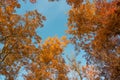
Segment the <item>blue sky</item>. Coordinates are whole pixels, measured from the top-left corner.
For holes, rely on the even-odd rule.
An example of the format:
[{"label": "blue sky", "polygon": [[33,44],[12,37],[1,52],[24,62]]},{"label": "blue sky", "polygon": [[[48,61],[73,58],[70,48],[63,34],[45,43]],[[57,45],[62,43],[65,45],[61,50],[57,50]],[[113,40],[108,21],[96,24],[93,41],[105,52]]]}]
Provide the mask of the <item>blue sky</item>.
[{"label": "blue sky", "polygon": [[44,23],[44,28],[40,29],[37,30],[38,33],[42,36],[43,40],[47,38],[48,36],[52,37],[56,35],[59,37],[63,36],[64,34],[65,36],[65,31],[67,28],[67,11],[69,10],[69,6],[65,3],[65,0],[62,0],[58,2],[46,2],[44,3],[43,1],[44,5],[39,5],[37,6],[37,10],[43,14],[45,16],[46,16],[47,19]]},{"label": "blue sky", "polygon": [[[35,9],[43,15],[47,17],[45,18],[48,20],[44,21],[44,26],[43,28],[39,28],[36,30],[39,35],[41,36],[43,41],[46,39],[48,38],[46,37],[51,37],[58,36],[59,38],[65,35],[65,36],[69,36],[64,32],[67,30],[67,22],[68,14],[67,16],[68,10],[71,8],[69,7],[71,6],[67,5],[66,0],[61,0],[58,2],[48,2],[48,0],[36,0],[38,1],[34,4],[33,4],[28,1],[25,4],[22,0],[20,3],[22,4],[21,9],[19,9],[16,11],[20,14],[24,14],[26,11],[35,10]],[[73,47],[74,46],[70,45],[66,48],[65,52],[68,51],[69,51],[69,53],[74,51]]]},{"label": "blue sky", "polygon": [[42,12],[42,15],[46,16],[47,19],[44,23],[44,27],[39,29],[37,29],[37,32],[42,38],[44,41],[48,36],[51,37],[52,37],[56,35],[59,37],[63,36],[64,34],[65,36],[65,31],[67,28],[67,12],[70,8],[65,1],[66,0],[61,0],[58,2],[48,2],[48,0],[37,0],[37,3],[33,4],[29,3],[31,2],[26,2],[26,4],[23,3],[25,2],[21,2],[22,6],[20,7],[22,8],[17,10],[19,14],[22,14],[27,11],[37,9],[37,12],[38,10],[41,14]]},{"label": "blue sky", "polygon": [[[32,4],[27,0],[27,2],[25,3],[21,1],[23,0],[20,0],[20,2],[22,5],[21,4],[21,9],[17,9],[17,13],[22,14],[23,14],[27,11],[34,10],[36,9],[38,12],[42,13],[42,15],[46,16],[47,20],[44,22],[44,26],[43,28],[39,28],[36,30],[39,35],[41,36],[43,41],[48,37],[52,37],[56,36],[61,37],[65,35],[66,36],[69,36],[67,35],[66,35],[65,30],[67,30],[67,17],[68,19],[67,13],[70,8],[70,5],[69,7],[65,1],[67,0],[61,0],[58,2],[48,2],[48,0],[37,0],[37,3],[33,4]],[[70,43],[65,49],[64,53],[68,55],[70,55],[75,52],[74,49],[74,48]],[[76,59],[81,59],[84,64],[84,62],[86,60],[83,59],[81,55]],[[17,80],[22,80],[22,78],[18,78]],[[84,53],[83,51],[82,53]]]},{"label": "blue sky", "polygon": [[[58,36],[59,38],[63,36],[67,36],[68,38],[68,35],[64,32],[67,30],[67,26],[68,10],[71,8],[69,7],[71,6],[67,5],[66,0],[61,0],[58,2],[48,2],[48,0],[37,0],[37,3],[33,4],[29,2],[29,1],[24,4],[25,3],[21,1],[22,7],[21,5],[21,9],[19,9],[16,11],[20,14],[24,14],[27,11],[31,10],[35,10],[35,9],[43,15],[47,17],[45,18],[48,20],[44,21],[44,26],[43,28],[39,28],[36,30],[39,35],[41,36],[43,41],[46,39],[48,38],[46,37],[51,37]],[[74,53],[74,48],[70,43],[66,48],[64,52],[65,53],[68,55],[72,53]]]}]

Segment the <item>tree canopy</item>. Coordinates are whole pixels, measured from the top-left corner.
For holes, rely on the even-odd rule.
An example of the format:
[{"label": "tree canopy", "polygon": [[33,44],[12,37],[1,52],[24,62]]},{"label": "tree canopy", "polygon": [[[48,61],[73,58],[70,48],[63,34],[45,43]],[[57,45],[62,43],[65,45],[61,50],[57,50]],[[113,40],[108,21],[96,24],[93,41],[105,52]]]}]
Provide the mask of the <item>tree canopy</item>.
[{"label": "tree canopy", "polygon": [[[88,80],[119,80],[120,78],[120,1],[118,0],[109,0],[111,1],[105,0],[66,0],[67,4],[71,6],[71,7],[68,13],[68,24],[67,22],[68,29],[66,32],[69,36],[70,34],[70,39],[68,40],[66,36],[59,38],[55,36],[56,37],[48,37],[43,43],[41,37],[41,36],[37,34],[36,30],[38,29],[36,28],[41,28],[45,25],[43,23],[46,19],[46,17],[44,16],[36,10],[31,11],[27,11],[25,14],[21,15],[16,13],[16,9],[20,9],[21,5],[18,0],[0,0],[0,76],[3,75],[5,76],[6,80],[16,80],[18,74],[21,67],[24,67],[27,72],[27,74],[23,76],[26,80],[80,80],[84,80],[85,78]],[[86,59],[86,65],[81,65],[76,59],[76,55],[72,59],[71,57],[67,57],[67,58],[70,63],[71,64],[68,64],[64,61],[66,60],[62,55],[64,51],[65,47],[70,43],[71,43],[75,45],[75,50],[81,55],[80,50],[84,50],[85,52],[84,58]],[[73,71],[78,74],[77,75],[77,76],[72,75],[74,76],[67,75]],[[28,0],[33,4],[37,2],[36,0]],[[60,1],[58,0],[47,0],[50,1]],[[21,0],[24,2],[27,0]],[[68,78],[71,77],[73,78]]]},{"label": "tree canopy", "polygon": [[[36,29],[39,27],[43,27],[43,21],[47,20],[46,19],[45,16],[41,16],[43,15],[36,10],[27,12],[23,15],[20,15],[16,13],[15,9],[21,7],[21,4],[16,0],[1,0],[0,3],[0,44],[3,44],[3,47],[0,48],[0,74],[5,75],[6,79],[11,80],[15,80],[19,71],[22,66],[25,66],[26,70],[30,70],[32,72],[27,74],[30,76],[25,76],[25,78],[29,80],[32,75],[33,79],[31,80],[55,79],[55,78],[60,80],[63,79],[67,79],[66,75],[67,73],[67,67],[65,64],[65,62],[61,56],[62,52],[63,52],[64,48],[68,42],[66,38],[67,37],[62,37],[62,39],[60,40],[56,37],[47,39],[43,45],[41,42],[41,37],[36,33]],[[33,3],[35,3],[37,1],[35,0],[29,0]],[[56,77],[53,76],[55,75]]]},{"label": "tree canopy", "polygon": [[[120,78],[120,54],[119,50],[120,45],[119,44],[120,39],[119,35],[120,36],[119,32],[120,32],[120,10],[120,4],[119,0],[113,0],[109,1],[105,0],[84,0],[86,1],[80,0],[68,0],[68,5],[69,3],[72,7],[69,12],[68,15],[69,15],[68,22],[68,28],[67,33],[71,35],[71,41],[74,45],[75,43],[76,50],[84,49],[86,51],[86,55],[85,55],[87,62],[87,64],[91,65],[92,64],[95,66],[97,66],[100,72],[99,75],[99,79],[96,80],[100,80],[102,78],[104,78],[106,80],[119,80]],[[95,80],[95,78],[93,79],[89,79],[91,80]]]}]

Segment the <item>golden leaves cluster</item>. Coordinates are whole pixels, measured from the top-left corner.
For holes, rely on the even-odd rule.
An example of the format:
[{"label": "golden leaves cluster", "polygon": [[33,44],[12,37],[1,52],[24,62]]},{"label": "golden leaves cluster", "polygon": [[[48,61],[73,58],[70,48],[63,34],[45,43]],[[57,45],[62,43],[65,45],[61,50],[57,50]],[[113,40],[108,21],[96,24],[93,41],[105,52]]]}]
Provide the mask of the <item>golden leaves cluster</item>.
[{"label": "golden leaves cluster", "polygon": [[76,35],[78,34],[82,34],[80,35],[84,34],[84,32],[88,33],[92,31],[93,29],[94,28],[90,26],[92,26],[92,23],[91,23],[94,18],[95,14],[95,4],[94,3],[92,4],[89,2],[85,3],[87,4],[82,4],[76,8],[72,7],[73,8],[69,11],[68,15],[69,13],[68,24],[69,28],[68,29],[68,33]]},{"label": "golden leaves cluster", "polygon": [[46,63],[47,63],[53,59],[54,59],[55,56],[60,55],[63,51],[64,47],[68,44],[68,42],[65,36],[63,36],[60,41],[57,37],[52,38],[48,38],[44,43],[43,45],[42,43],[42,47],[40,48],[42,48],[40,52],[41,55],[40,56],[41,61],[45,62]]},{"label": "golden leaves cluster", "polygon": [[41,79],[47,79],[56,80],[54,79],[61,80],[68,80],[67,74],[68,68],[67,70],[67,65],[65,63],[64,59],[62,58],[62,54],[66,45],[67,45],[69,41],[67,40],[65,36],[64,36],[60,39],[56,38],[58,37],[48,38],[49,39],[45,40],[43,44],[41,44],[41,47],[37,56],[36,57],[36,61],[34,61],[38,63],[34,64],[31,65],[33,65],[30,70],[34,73],[29,73],[27,78],[29,80],[32,75],[32,79],[38,80]]}]

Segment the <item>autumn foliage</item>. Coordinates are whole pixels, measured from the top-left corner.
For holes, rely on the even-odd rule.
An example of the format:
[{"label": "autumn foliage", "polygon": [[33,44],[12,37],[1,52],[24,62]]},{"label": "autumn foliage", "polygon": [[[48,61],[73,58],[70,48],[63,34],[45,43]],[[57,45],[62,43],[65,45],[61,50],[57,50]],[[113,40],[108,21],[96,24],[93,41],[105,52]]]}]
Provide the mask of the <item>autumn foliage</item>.
[{"label": "autumn foliage", "polygon": [[[32,71],[30,72],[32,73],[28,72],[28,75],[30,76],[25,76],[25,78],[29,80],[29,79],[32,75],[32,80],[55,79],[55,78],[59,80],[64,79],[64,80],[67,79],[67,75],[66,77],[67,71],[67,65],[66,67],[65,62],[63,59],[61,55],[64,50],[64,48],[67,44],[68,42],[66,38],[67,37],[62,37],[62,39],[60,40],[56,37],[52,38],[48,38],[42,45],[41,38],[36,32],[36,29],[39,27],[43,27],[43,21],[47,19],[46,18],[40,14],[37,10],[31,11],[26,12],[24,15],[20,15],[16,13],[15,9],[18,8],[22,7],[21,6],[17,0],[0,0],[0,44],[4,46],[0,48],[0,74],[5,76],[7,80],[15,80],[18,74],[21,67],[24,66],[27,71]],[[35,3],[37,1],[35,0],[29,0],[33,3]]]},{"label": "autumn foliage", "polygon": [[27,74],[29,75],[26,78],[29,80],[29,79],[31,80],[31,77],[34,80],[34,79],[36,80],[40,79],[41,80],[51,79],[49,80],[68,80],[68,79],[67,75],[68,71],[67,65],[66,65],[64,60],[61,55],[62,51],[63,53],[64,48],[68,42],[66,39],[66,37],[62,37],[60,41],[57,37],[53,37],[55,38],[49,38],[42,44],[38,54],[36,56],[35,63],[29,64],[31,65],[26,68],[29,68],[32,72]]},{"label": "autumn foliage", "polygon": [[[30,80],[85,80],[83,79],[92,80],[119,80],[120,78],[120,1],[118,0],[109,0],[111,1],[105,0],[66,0],[66,1],[71,7],[68,13],[68,30],[66,31],[70,36],[70,41],[64,36],[60,38],[56,37],[49,37],[44,41],[42,41],[41,36],[36,33],[36,29],[41,28],[43,27],[43,23],[46,19],[46,17],[44,16],[36,10],[31,11],[27,11],[24,15],[17,14],[16,9],[22,8],[21,7],[21,5],[18,0],[0,0],[0,76],[5,76],[6,80],[16,80],[16,77],[17,78],[21,68],[24,67],[24,69],[27,73],[28,74],[21,76],[25,78],[23,79]],[[85,53],[84,57],[86,60],[86,65],[81,65],[81,63],[76,60],[76,57],[72,58],[67,58],[69,63],[71,64],[66,64],[65,60],[66,60],[62,55],[64,51],[64,50],[68,43],[71,43],[75,45],[75,50],[79,52],[80,50],[84,50],[86,54]],[[75,72],[73,73],[77,73],[77,76],[71,75],[73,76],[67,75],[73,71]],[[34,4],[38,1],[36,0],[29,0],[29,1]],[[47,0],[50,1],[60,1],[58,0]],[[28,0],[23,0],[21,1],[25,2]],[[70,53],[67,54],[71,55]],[[71,77],[73,78],[68,78]]]},{"label": "autumn foliage", "polygon": [[69,3],[72,7],[68,14],[69,14],[68,23],[68,28],[67,33],[71,35],[71,40],[76,46],[76,50],[84,49],[86,51],[86,55],[85,56],[87,60],[87,64],[91,65],[92,64],[99,68],[100,73],[99,74],[99,79],[97,78],[91,79],[89,76],[90,80],[101,80],[102,76],[105,80],[119,80],[120,78],[120,54],[119,50],[120,44],[119,46],[120,38],[120,4],[119,0],[113,0],[109,1],[105,0],[84,0],[86,1],[78,0],[68,0],[68,5]]}]

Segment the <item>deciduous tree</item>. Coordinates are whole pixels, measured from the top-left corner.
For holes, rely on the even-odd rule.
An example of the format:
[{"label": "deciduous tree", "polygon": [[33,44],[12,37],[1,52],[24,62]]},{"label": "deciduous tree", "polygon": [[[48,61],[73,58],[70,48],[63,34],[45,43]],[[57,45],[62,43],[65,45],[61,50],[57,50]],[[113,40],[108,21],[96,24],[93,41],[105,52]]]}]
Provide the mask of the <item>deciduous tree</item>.
[{"label": "deciduous tree", "polygon": [[[26,12],[24,15],[21,15],[17,14],[15,10],[21,7],[21,4],[17,1],[19,0],[0,0],[0,46],[1,44],[0,51],[0,75],[4,75],[7,80],[14,80],[17,78],[20,68],[24,66],[27,71],[29,71],[33,72],[31,73],[28,72],[29,76],[27,74],[26,79],[30,80],[29,79],[30,76],[32,76],[32,80],[39,80],[52,79],[63,80],[67,80],[67,75],[66,77],[67,71],[67,67],[65,64],[64,60],[61,55],[64,49],[64,48],[68,42],[65,37],[61,37],[63,38],[60,40],[56,37],[47,39],[42,45],[41,41],[41,37],[36,33],[36,29],[39,27],[43,27],[43,21],[46,20],[45,16],[42,16],[37,10],[31,11]],[[35,3],[37,1],[35,0],[29,0],[33,3]],[[26,0],[22,0],[24,1]]]},{"label": "deciduous tree", "polygon": [[76,50],[83,49],[86,51],[86,55],[85,57],[87,60],[87,64],[93,64],[99,68],[99,71],[102,73],[99,75],[99,79],[100,78],[104,77],[105,80],[119,80],[120,78],[120,54],[119,50],[120,44],[119,46],[120,38],[120,7],[119,3],[120,4],[119,0],[113,0],[109,1],[105,0],[67,0],[68,4],[72,5],[71,6],[71,8],[68,14],[69,14],[68,23],[68,28],[67,33],[71,35],[71,40],[76,46]]},{"label": "deciduous tree", "polygon": [[34,79],[37,80],[47,80],[45,79],[54,80],[68,80],[68,76],[67,75],[68,71],[68,67],[65,63],[64,59],[61,54],[62,54],[63,51],[65,46],[67,45],[68,41],[66,38],[67,37],[61,37],[63,38],[59,39],[56,37],[52,38],[48,38],[42,45],[41,43],[41,49],[40,47],[39,52],[36,56],[35,63],[32,63],[33,66],[31,66],[31,64],[26,67],[27,69],[31,70],[31,73],[28,73],[28,76],[26,77],[27,79],[28,80],[32,78],[34,80]]}]

